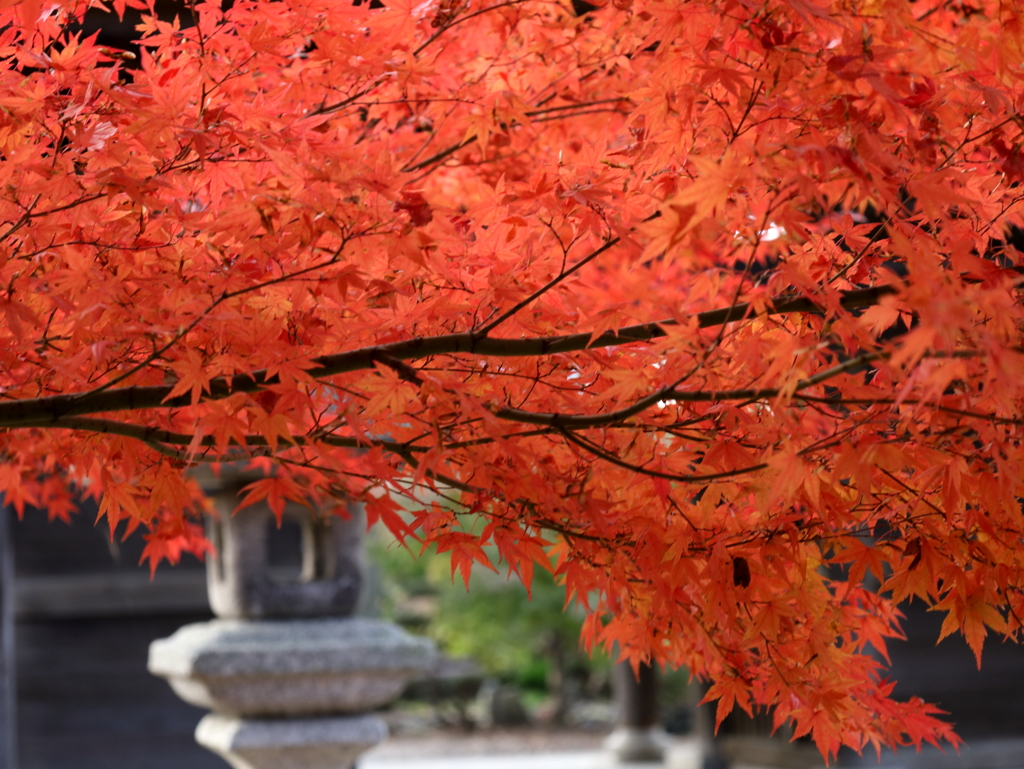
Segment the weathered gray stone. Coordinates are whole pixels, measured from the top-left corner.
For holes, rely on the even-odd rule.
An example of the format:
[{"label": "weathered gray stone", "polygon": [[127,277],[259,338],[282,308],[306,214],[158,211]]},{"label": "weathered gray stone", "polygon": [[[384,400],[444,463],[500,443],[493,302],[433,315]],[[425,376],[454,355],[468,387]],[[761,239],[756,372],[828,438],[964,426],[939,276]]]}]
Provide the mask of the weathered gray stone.
[{"label": "weathered gray stone", "polygon": [[493,680],[488,680],[481,686],[478,695],[480,714],[480,726],[526,726],[529,722],[529,718],[522,700],[521,693],[517,687],[505,684],[499,684]]},{"label": "weathered gray stone", "polygon": [[603,745],[619,763],[661,763],[665,759],[667,743],[667,738],[662,730],[657,727],[640,727],[619,725],[605,740]]},{"label": "weathered gray stone", "polygon": [[431,641],[411,636],[393,624],[362,618],[338,619],[275,621],[218,620],[185,626],[170,637],[153,642],[150,648],[149,671],[167,679],[178,695],[190,703],[222,713],[244,716],[349,713],[371,710],[389,702],[400,694],[407,680],[430,668],[435,654]]},{"label": "weathered gray stone", "polygon": [[280,581],[275,579],[268,562],[268,535],[274,515],[268,504],[262,501],[236,512],[241,488],[265,476],[236,465],[224,465],[217,476],[205,468],[193,475],[213,502],[218,516],[208,518],[208,535],[217,552],[217,557],[207,559],[209,600],[212,610],[220,618],[247,618],[347,616],[354,612],[359,598],[363,571],[361,536],[366,524],[362,505],[354,502],[348,505],[348,518],[315,512],[303,505],[290,503],[285,506],[283,517],[297,521],[302,530],[302,569],[297,581]]},{"label": "weathered gray stone", "polygon": [[209,536],[219,556],[208,561],[208,584],[211,607],[220,619],[188,626],[150,645],[149,671],[165,678],[184,701],[216,711],[199,722],[196,741],[225,758],[236,769],[348,769],[360,754],[386,737],[386,727],[376,716],[354,715],[385,705],[401,693],[407,681],[432,667],[436,655],[431,641],[411,636],[392,623],[349,616],[357,606],[362,576],[360,541],[365,519],[360,505],[350,504],[348,518],[320,514],[298,504],[287,505],[283,514],[300,523],[302,572],[284,579],[270,568],[271,509],[261,503],[234,513],[242,487],[264,476],[241,465],[225,465],[217,476],[207,470],[197,471],[195,478],[212,498],[218,514],[209,519]]},{"label": "weathered gray stone", "polygon": [[387,737],[387,728],[381,719],[369,715],[304,719],[273,720],[243,719],[211,713],[201,720],[196,730],[197,742],[220,755],[235,769],[349,769],[359,755]]}]

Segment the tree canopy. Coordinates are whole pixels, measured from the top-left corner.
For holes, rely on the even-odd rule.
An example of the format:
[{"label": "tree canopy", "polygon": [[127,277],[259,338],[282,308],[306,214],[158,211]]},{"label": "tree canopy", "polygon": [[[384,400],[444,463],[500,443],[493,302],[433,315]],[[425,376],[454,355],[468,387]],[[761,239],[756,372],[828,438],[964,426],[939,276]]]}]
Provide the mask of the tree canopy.
[{"label": "tree canopy", "polygon": [[[207,548],[198,523],[204,503],[186,471],[199,463],[250,459],[266,471],[242,503],[356,499],[407,542],[435,543],[466,576],[490,546],[528,584],[535,564],[552,569],[589,612],[583,640],[708,675],[719,712],[766,707],[823,751],[958,739],[929,704],[893,701],[884,669],[885,640],[899,635],[897,603],[914,596],[946,613],[943,635],[961,630],[979,658],[986,633],[1019,637],[1024,616],[1022,254],[1013,246],[1024,179],[1024,14],[1016,0],[622,0],[595,6],[556,0],[384,0],[384,8],[342,0],[243,0],[189,3],[175,19],[160,18],[149,0],[2,0],[0,17],[0,489],[19,510],[28,503],[68,516],[75,488],[97,497],[110,527],[146,528],[151,562]],[[77,30],[86,9],[142,10],[139,57],[103,47]],[[427,486],[452,497],[405,517],[399,501]]]}]

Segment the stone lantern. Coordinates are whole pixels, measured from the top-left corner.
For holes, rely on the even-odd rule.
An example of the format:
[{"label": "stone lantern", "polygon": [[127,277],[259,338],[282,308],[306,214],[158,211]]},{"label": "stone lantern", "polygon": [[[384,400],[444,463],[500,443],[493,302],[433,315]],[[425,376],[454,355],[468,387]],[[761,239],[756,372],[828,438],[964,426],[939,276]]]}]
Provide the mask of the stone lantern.
[{"label": "stone lantern", "polygon": [[274,534],[271,509],[263,502],[234,514],[240,488],[260,476],[229,465],[216,479],[210,472],[197,478],[213,500],[218,516],[209,520],[209,535],[219,555],[208,560],[208,592],[216,619],[183,627],[168,638],[155,641],[150,647],[149,671],[166,679],[182,700],[214,711],[201,720],[196,731],[197,742],[224,757],[236,769],[347,769],[360,754],[387,737],[386,724],[370,712],[396,699],[409,679],[428,669],[434,661],[434,648],[428,640],[411,636],[392,623],[351,616],[357,606],[362,578],[361,534],[365,523],[360,505],[350,504],[348,518],[319,516],[303,505],[288,505],[283,515],[298,523],[301,531],[302,570],[297,578],[281,579],[270,567],[268,541]]}]

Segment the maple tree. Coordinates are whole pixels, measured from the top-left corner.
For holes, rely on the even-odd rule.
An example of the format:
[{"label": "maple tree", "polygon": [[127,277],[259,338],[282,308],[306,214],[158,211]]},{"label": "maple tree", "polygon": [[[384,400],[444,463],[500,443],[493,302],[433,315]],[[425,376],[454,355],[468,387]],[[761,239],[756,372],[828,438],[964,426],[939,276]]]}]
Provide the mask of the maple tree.
[{"label": "maple tree", "polygon": [[[453,571],[489,565],[486,546],[528,584],[535,564],[553,568],[589,613],[583,639],[708,675],[719,712],[767,707],[823,751],[958,739],[929,704],[893,701],[882,663],[886,638],[899,636],[898,602],[916,596],[946,613],[943,635],[961,630],[979,658],[986,633],[1020,636],[1024,614],[1022,267],[1012,236],[1021,218],[1024,15],[1014,0],[617,0],[581,14],[562,0],[385,0],[383,8],[337,0],[194,2],[168,21],[146,0],[113,0],[109,13],[142,10],[137,60],[75,30],[92,0],[0,1],[0,389],[0,489],[17,509],[33,503],[63,518],[74,508],[69,485],[95,496],[110,527],[146,528],[151,562],[203,549],[200,495],[186,472],[198,463],[249,459],[267,471],[242,502],[365,499],[370,519],[451,554]],[[403,517],[399,499],[422,487],[443,488],[452,500]]]}]

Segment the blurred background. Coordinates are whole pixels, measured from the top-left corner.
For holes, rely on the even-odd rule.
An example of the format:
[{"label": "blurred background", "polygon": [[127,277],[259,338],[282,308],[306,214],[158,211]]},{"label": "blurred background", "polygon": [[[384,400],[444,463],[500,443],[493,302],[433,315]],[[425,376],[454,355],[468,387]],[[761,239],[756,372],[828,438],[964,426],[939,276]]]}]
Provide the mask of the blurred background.
[{"label": "blurred background", "polygon": [[[196,744],[192,734],[204,711],[184,703],[145,669],[148,645],[185,624],[210,619],[204,564],[186,554],[176,567],[162,566],[151,581],[148,569],[138,565],[144,541],[137,533],[122,541],[94,522],[97,512],[88,506],[68,521],[49,521],[46,511],[27,509],[21,521],[7,510],[14,576],[5,586],[12,589],[18,766],[25,769],[226,769],[226,762]],[[407,550],[376,528],[364,540],[366,581],[358,614],[391,620],[435,640],[443,654],[433,671],[410,684],[402,698],[384,713],[393,737],[380,748],[390,757],[547,751],[597,751],[623,717],[623,694],[610,658],[579,650],[580,608],[565,602],[565,589],[540,568],[534,576],[532,601],[519,581],[482,569],[475,570],[468,592],[459,576],[453,581],[448,555]],[[950,638],[935,646],[942,619],[916,606],[908,610],[908,640],[890,645],[898,696],[919,695],[945,708],[969,747],[960,754],[904,751],[896,758],[883,754],[883,763],[907,767],[1024,768],[1024,649],[990,638],[980,673],[962,639]],[[704,758],[690,751],[690,765],[810,767],[823,765],[812,745],[790,742],[784,733],[770,738],[769,718],[731,718],[713,743],[694,704],[700,697],[685,671],[656,670],[657,685],[629,695],[655,720],[670,743],[704,744]],[[287,520],[269,533],[269,562],[278,580],[298,579],[301,562],[300,527]],[[876,764],[875,755],[862,757],[841,755],[840,765]]]},{"label": "blurred background", "polygon": [[[138,565],[144,542],[138,532],[121,542],[103,524],[94,525],[96,510],[88,506],[68,521],[48,521],[46,511],[27,509],[21,521],[11,514],[9,524],[13,548],[16,631],[17,731],[21,769],[223,768],[224,762],[196,744],[192,734],[203,711],[181,702],[164,682],[145,671],[148,644],[187,623],[210,619],[204,564],[187,554],[178,566],[161,565],[152,581],[148,569]],[[518,743],[525,728],[547,733],[550,744],[579,747],[596,746],[615,722],[611,661],[604,655],[589,656],[579,649],[578,638],[583,615],[576,605],[565,606],[565,590],[539,568],[532,584],[532,601],[517,578],[477,568],[468,592],[460,576],[453,582],[448,555],[405,550],[381,529],[374,529],[365,541],[367,579],[359,614],[396,621],[408,630],[435,639],[444,654],[430,676],[414,682],[386,716],[393,735],[465,734],[516,730]],[[662,723],[673,733],[687,733],[690,723],[686,672],[672,671],[661,676],[658,700]],[[288,520],[270,535],[270,559],[279,579],[297,578],[301,563],[300,527]]]}]

